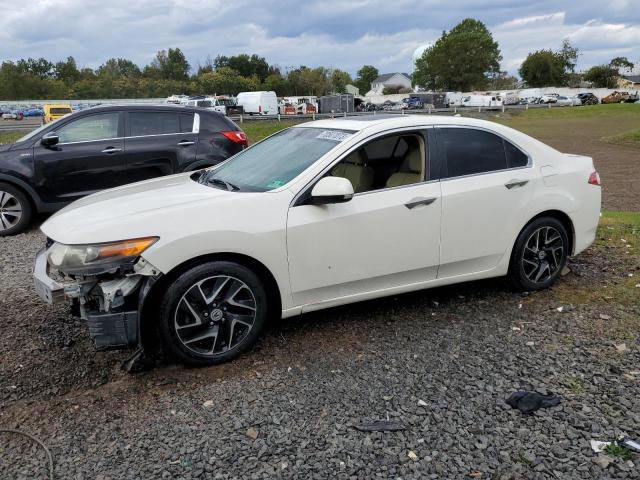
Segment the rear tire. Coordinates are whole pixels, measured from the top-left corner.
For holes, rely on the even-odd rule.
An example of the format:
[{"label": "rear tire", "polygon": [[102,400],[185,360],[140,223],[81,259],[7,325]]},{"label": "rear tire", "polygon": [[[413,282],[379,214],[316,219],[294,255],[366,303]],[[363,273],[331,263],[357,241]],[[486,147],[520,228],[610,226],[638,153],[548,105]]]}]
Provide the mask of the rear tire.
[{"label": "rear tire", "polygon": [[27,195],[21,190],[8,183],[0,182],[0,237],[15,235],[25,230],[29,225],[33,213],[33,209],[30,201]]},{"label": "rear tire", "polygon": [[268,311],[268,300],[265,289],[257,275],[245,266],[230,261],[212,261],[192,268],[180,275],[167,289],[160,304],[159,325],[159,333],[166,351],[182,364],[189,366],[207,366],[221,363],[234,359],[255,344],[266,323]]},{"label": "rear tire", "polygon": [[557,280],[566,264],[569,252],[569,240],[566,228],[560,221],[552,217],[542,217],[533,221],[522,230],[517,239],[512,252],[509,271],[507,278],[512,287],[518,291],[533,291],[548,288]]}]

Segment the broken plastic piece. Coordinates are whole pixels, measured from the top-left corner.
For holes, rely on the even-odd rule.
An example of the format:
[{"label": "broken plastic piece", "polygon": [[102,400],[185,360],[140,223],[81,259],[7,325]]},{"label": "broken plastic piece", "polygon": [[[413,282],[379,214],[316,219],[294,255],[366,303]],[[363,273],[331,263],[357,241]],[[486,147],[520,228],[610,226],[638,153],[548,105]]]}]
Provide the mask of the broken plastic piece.
[{"label": "broken plastic piece", "polygon": [[640,453],[640,442],[638,441],[633,440],[629,438],[624,438],[620,443],[620,445],[629,449],[637,453]]},{"label": "broken plastic piece", "polygon": [[611,445],[611,442],[605,442],[593,440],[590,440],[590,444],[593,451],[597,453],[604,451],[607,446]]},{"label": "broken plastic piece", "polygon": [[512,394],[505,402],[513,408],[519,410],[525,414],[529,414],[541,408],[546,408],[558,405],[561,401],[560,397],[555,395],[543,395],[536,392],[519,391]]}]

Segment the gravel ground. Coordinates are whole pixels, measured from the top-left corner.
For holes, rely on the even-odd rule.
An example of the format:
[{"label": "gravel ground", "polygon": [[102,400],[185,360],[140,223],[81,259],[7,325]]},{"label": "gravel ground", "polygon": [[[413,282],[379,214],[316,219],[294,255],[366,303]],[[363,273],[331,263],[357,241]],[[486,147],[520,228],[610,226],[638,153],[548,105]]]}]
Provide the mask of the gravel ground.
[{"label": "gravel ground", "polygon": [[[509,479],[640,478],[640,455],[634,453],[630,460],[596,455],[589,446],[590,439],[609,440],[620,434],[640,439],[640,308],[637,295],[621,296],[621,288],[640,281],[639,260],[621,245],[596,247],[574,259],[570,272],[553,289],[529,295],[511,293],[497,280],[435,289],[333,309],[275,323],[254,350],[231,364],[201,370],[167,365],[143,374],[127,375],[118,370],[125,353],[94,353],[82,324],[69,316],[64,307],[50,308],[35,298],[30,279],[32,258],[44,241],[37,230],[0,241],[0,324],[5,332],[0,338],[0,428],[15,428],[35,435],[47,444],[54,458],[56,479],[228,478],[404,478],[478,478]],[[0,432],[0,479],[47,478],[44,450],[25,438]],[[522,388],[561,395],[562,404],[526,417],[503,402],[513,392]],[[352,427],[371,420],[400,421],[403,431],[366,433]]]}]

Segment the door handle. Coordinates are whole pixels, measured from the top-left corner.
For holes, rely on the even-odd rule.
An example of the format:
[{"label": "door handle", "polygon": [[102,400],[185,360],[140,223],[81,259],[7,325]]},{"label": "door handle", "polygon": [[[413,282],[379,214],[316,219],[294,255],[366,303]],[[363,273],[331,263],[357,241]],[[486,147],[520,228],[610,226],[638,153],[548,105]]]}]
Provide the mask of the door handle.
[{"label": "door handle", "polygon": [[437,198],[435,197],[426,198],[422,197],[417,197],[404,204],[408,209],[412,209],[418,206],[425,205],[429,205],[436,201]]},{"label": "door handle", "polygon": [[108,154],[120,152],[123,150],[121,148],[111,147],[107,147],[107,148],[101,151],[101,153],[105,153]]},{"label": "door handle", "polygon": [[181,141],[176,145],[181,146],[190,146],[195,144],[195,142],[186,140],[182,140],[184,141]]},{"label": "door handle", "polygon": [[514,179],[505,184],[506,189],[512,189],[516,187],[521,187],[527,184],[529,180],[523,180]]}]

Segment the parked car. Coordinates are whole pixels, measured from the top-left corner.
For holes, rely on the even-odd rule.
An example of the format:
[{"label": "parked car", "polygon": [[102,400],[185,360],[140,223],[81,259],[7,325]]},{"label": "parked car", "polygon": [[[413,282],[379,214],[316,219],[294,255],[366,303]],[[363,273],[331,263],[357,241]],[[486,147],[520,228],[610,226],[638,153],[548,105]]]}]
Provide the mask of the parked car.
[{"label": "parked car", "polygon": [[575,96],[580,100],[582,105],[595,105],[599,104],[599,100],[597,96],[590,92],[582,92],[584,93],[579,93]]},{"label": "parked car", "polygon": [[556,104],[560,106],[574,106],[581,105],[581,101],[579,98],[575,97],[570,97],[559,95],[556,99]]},{"label": "parked car", "polygon": [[425,106],[424,105],[421,99],[418,97],[412,96],[414,97],[409,97],[402,99],[402,102],[405,109],[421,109]]},{"label": "parked car", "polygon": [[543,104],[557,103],[557,100],[559,96],[559,94],[555,93],[551,93],[547,94],[544,94],[539,98],[538,103]]},{"label": "parked car", "polygon": [[528,292],[548,287],[558,279],[569,255],[576,255],[593,243],[599,218],[601,195],[599,178],[590,157],[564,154],[522,133],[496,123],[466,117],[382,116],[361,118],[328,119],[294,126],[268,137],[214,169],[151,180],[99,193],[74,203],[45,222],[41,228],[48,241],[36,257],[34,275],[38,293],[46,302],[71,301],[89,325],[89,333],[99,349],[137,347],[136,359],[160,337],[164,351],[186,365],[210,365],[232,359],[255,343],[268,320],[363,300],[464,281],[506,275],[514,287]]},{"label": "parked car", "polygon": [[246,135],[230,120],[218,113],[203,109],[166,105],[123,105],[97,107],[72,114],[45,125],[21,138],[14,144],[0,146],[0,200],[0,236],[13,235],[25,229],[34,213],[55,211],[83,196],[108,188],[165,175],[213,166],[242,150],[247,144]]},{"label": "parked car", "polygon": [[207,109],[218,112],[226,116],[226,107],[218,102],[217,98],[213,97],[197,96],[199,97],[191,97],[184,105],[191,107],[198,107]]},{"label": "parked car", "polygon": [[255,114],[262,115],[276,115],[278,112],[278,101],[275,92],[271,91],[257,91],[253,92],[240,92],[237,97],[237,104],[243,108],[244,112],[251,115]]},{"label": "parked car", "polygon": [[43,124],[46,124],[72,113],[72,109],[71,105],[67,104],[45,104],[43,108]]},{"label": "parked car", "polygon": [[614,91],[609,95],[602,98],[601,102],[602,104],[621,103],[627,103],[625,102],[633,103],[638,100],[637,94],[635,97],[625,91]]}]

